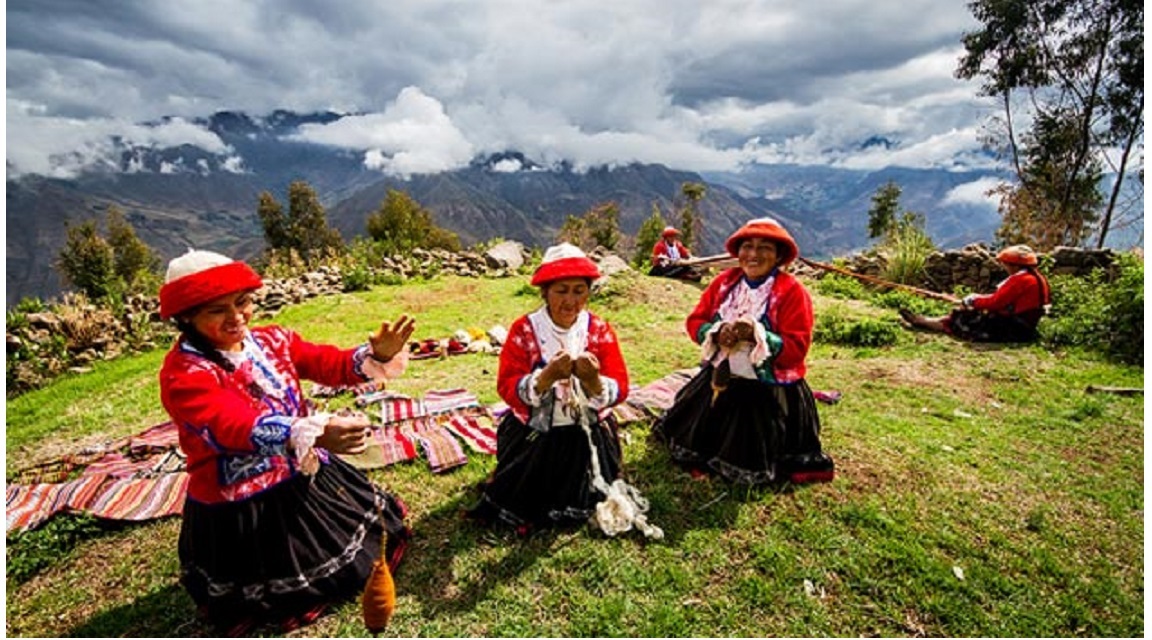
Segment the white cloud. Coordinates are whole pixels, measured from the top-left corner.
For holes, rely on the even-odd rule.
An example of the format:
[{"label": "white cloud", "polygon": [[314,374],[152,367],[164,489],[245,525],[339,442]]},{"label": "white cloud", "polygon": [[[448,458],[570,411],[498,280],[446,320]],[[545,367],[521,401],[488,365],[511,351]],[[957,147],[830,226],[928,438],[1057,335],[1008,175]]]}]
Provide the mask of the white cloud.
[{"label": "white cloud", "polygon": [[987,177],[974,181],[959,185],[950,190],[942,200],[942,204],[966,204],[987,205],[995,209],[999,202],[997,197],[988,195],[990,190],[1002,184],[1002,180],[992,177]]},{"label": "white cloud", "polygon": [[400,92],[395,101],[382,113],[348,116],[328,124],[305,124],[293,139],[365,152],[364,162],[367,167],[395,175],[406,176],[416,173],[432,173],[464,166],[472,159],[474,152],[473,146],[447,116],[440,102],[414,87],[407,87]]}]

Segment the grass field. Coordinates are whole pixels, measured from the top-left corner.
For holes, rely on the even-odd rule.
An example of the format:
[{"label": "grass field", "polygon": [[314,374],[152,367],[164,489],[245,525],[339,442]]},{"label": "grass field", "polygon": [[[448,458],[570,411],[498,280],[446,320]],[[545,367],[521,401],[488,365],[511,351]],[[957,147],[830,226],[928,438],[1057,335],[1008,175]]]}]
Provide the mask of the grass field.
[{"label": "grass field", "polygon": [[[544,532],[526,539],[475,527],[459,516],[475,500],[474,486],[494,465],[494,459],[473,454],[468,465],[443,475],[432,475],[421,460],[370,473],[409,505],[416,537],[396,576],[399,600],[388,636],[1138,636],[1144,634],[1143,397],[1085,393],[1088,384],[1143,388],[1143,368],[1115,365],[1083,353],[1052,353],[1037,346],[972,346],[938,335],[904,332],[893,346],[863,348],[816,342],[808,359],[810,386],[843,393],[841,403],[821,406],[824,448],[837,461],[837,479],[829,484],[787,489],[742,489],[717,480],[694,480],[674,467],[642,423],[625,430],[625,465],[629,478],[652,501],[651,520],[667,532],[663,541],[647,541],[635,533],[612,539],[590,530]],[[128,526],[60,515],[42,529],[7,538],[6,628],[7,636],[214,636],[195,616],[193,605],[178,583],[177,519]],[[136,432],[166,419],[157,399],[161,351],[110,362],[7,402],[6,471]],[[274,318],[317,342],[359,343],[378,322],[406,312],[418,317],[417,337],[443,337],[460,328],[506,325],[541,302],[524,278],[477,280],[449,277],[315,300],[284,310]],[[695,363],[696,350],[684,333],[682,321],[700,294],[697,285],[630,275],[590,304],[618,330],[634,384],[643,384]],[[415,395],[431,389],[466,388],[495,403],[496,356],[472,354],[414,362],[394,389]],[[294,636],[364,636],[357,602],[348,602]],[[826,298],[812,287],[817,314],[895,322],[895,313],[857,301]]]}]

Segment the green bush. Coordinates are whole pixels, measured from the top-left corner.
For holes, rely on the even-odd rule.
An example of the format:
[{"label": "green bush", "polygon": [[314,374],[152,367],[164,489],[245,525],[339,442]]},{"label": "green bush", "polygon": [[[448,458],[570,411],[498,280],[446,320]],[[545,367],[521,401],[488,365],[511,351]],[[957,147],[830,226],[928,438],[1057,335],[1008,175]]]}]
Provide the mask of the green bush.
[{"label": "green bush", "polygon": [[1124,254],[1119,256],[1112,272],[1099,268],[1086,277],[1056,276],[1050,279],[1052,294],[1051,312],[1041,323],[1039,329],[1042,341],[1054,346],[1076,346],[1099,351],[1112,358],[1122,362],[1143,365],[1144,316],[1143,311],[1143,299],[1144,269],[1142,261],[1134,255]]},{"label": "green bush", "polygon": [[823,295],[840,299],[854,299],[863,300],[868,298],[869,292],[859,280],[838,274],[831,273],[825,275],[816,281],[815,290]]},{"label": "green bush", "polygon": [[845,316],[836,309],[818,316],[814,331],[814,339],[818,341],[855,347],[877,347],[893,345],[899,340],[901,330],[894,320],[879,320],[870,318],[852,319]]},{"label": "green bush", "polygon": [[84,513],[73,516],[55,517],[39,528],[8,535],[6,543],[6,579],[9,585],[19,585],[55,564],[63,562],[80,542],[95,537],[103,532],[106,528],[95,518]]}]

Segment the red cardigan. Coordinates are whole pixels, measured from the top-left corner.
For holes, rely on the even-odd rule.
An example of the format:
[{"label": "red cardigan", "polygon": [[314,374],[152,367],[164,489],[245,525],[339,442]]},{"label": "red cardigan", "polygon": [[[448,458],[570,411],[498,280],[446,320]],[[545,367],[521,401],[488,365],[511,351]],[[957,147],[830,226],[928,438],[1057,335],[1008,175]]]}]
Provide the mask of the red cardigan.
[{"label": "red cardigan", "polygon": [[[651,263],[654,267],[660,265],[660,256],[669,256],[668,248],[664,240],[660,240],[653,247],[651,259]],[[678,240],[673,242],[680,255],[681,260],[686,259],[691,257],[688,249]]]},{"label": "red cardigan", "polygon": [[[500,396],[521,422],[528,423],[532,410],[519,395],[518,388],[521,380],[546,364],[542,359],[540,348],[527,314],[514,321],[509,330],[507,339],[501,350],[497,382],[497,389]],[[618,387],[618,395],[614,404],[625,401],[629,388],[629,377],[616,335],[608,323],[593,314],[589,314],[588,342],[586,350],[598,359],[601,367],[600,375],[614,380]]]},{"label": "red cardigan", "polygon": [[306,342],[293,331],[275,326],[251,328],[248,340],[255,340],[286,387],[273,396],[257,401],[246,389],[253,377],[249,362],[230,373],[178,340],[168,353],[160,371],[161,400],[174,423],[178,426],[180,445],[187,458],[187,468],[190,475],[188,497],[199,502],[212,503],[243,500],[288,479],[297,473],[295,460],[287,449],[292,419],[308,415],[310,411],[300,385],[301,377],[331,386],[359,384],[369,379],[360,371],[367,353],[365,347],[345,350],[332,346]]},{"label": "red cardigan", "polygon": [[1041,308],[1050,302],[1050,288],[1044,276],[1034,269],[1021,269],[1000,283],[992,294],[975,296],[972,300],[971,306],[976,309],[999,315],[1008,315],[1039,316]]},{"label": "red cardigan", "polygon": [[[812,341],[813,313],[810,295],[800,282],[790,274],[778,270],[764,316],[759,319],[768,331],[777,334],[782,340],[782,348],[772,361],[772,369],[777,381],[786,383],[798,381],[806,376],[805,360]],[[697,344],[701,343],[711,326],[719,319],[717,314],[721,305],[734,286],[744,278],[743,271],[737,266],[719,273],[702,294],[698,303],[687,319],[686,328],[689,335]]]}]

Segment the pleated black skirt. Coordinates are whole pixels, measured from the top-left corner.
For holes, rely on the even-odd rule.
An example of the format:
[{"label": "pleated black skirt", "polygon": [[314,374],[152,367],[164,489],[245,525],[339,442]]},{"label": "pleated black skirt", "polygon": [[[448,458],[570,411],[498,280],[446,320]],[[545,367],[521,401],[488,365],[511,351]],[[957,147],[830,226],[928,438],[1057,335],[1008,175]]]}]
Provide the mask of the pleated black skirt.
[{"label": "pleated black skirt", "polygon": [[[481,488],[480,501],[467,515],[484,523],[501,522],[521,529],[583,523],[594,513],[595,505],[606,497],[592,486],[591,451],[586,433],[579,425],[552,427],[547,433],[540,433],[530,428],[509,412],[497,427],[497,466],[491,477]],[[610,484],[620,476],[621,453],[615,420],[609,418],[591,427],[592,439],[597,451],[600,472],[606,483]]]},{"label": "pleated black skirt", "polygon": [[679,391],[672,406],[653,426],[654,434],[667,445],[672,458],[685,467],[715,473],[735,483],[751,485],[786,482],[799,483],[831,480],[834,472],[833,460],[822,452],[820,440],[820,421],[814,396],[804,380],[784,385],[767,384],[757,380],[732,377],[726,389],[713,398],[712,379],[713,366],[707,365]]},{"label": "pleated black skirt", "polygon": [[308,611],[318,605],[349,597],[362,591],[387,531],[386,554],[393,569],[399,563],[411,534],[404,521],[406,506],[376,486],[361,472],[332,454],[314,477],[300,475],[244,501],[210,504],[186,500],[178,546],[183,584],[208,620],[225,628],[242,620],[276,621]]}]

